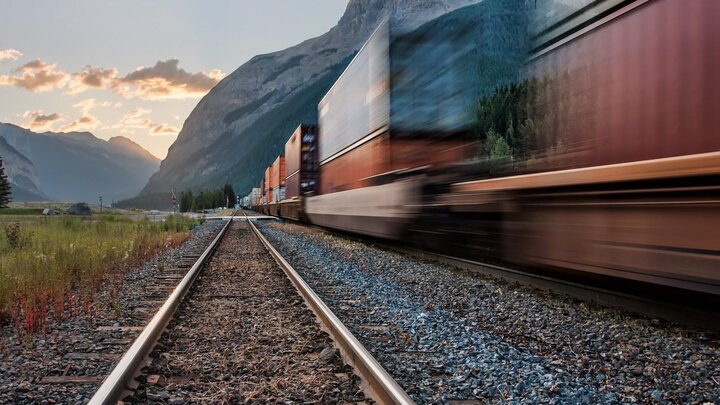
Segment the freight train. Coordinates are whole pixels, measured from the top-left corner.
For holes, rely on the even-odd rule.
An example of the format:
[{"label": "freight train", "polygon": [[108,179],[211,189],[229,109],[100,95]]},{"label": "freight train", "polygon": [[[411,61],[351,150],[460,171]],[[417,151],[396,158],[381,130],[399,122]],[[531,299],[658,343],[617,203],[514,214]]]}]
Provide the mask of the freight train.
[{"label": "freight train", "polygon": [[284,155],[277,158],[245,201],[257,211],[345,231],[402,241],[473,259],[495,259],[534,268],[588,275],[600,279],[664,286],[716,296],[720,293],[720,23],[720,2],[713,0],[605,0],[533,1],[489,0],[451,14],[442,25],[426,26],[409,33],[394,33],[391,23],[379,27],[318,105],[318,126],[300,125],[287,142]]}]

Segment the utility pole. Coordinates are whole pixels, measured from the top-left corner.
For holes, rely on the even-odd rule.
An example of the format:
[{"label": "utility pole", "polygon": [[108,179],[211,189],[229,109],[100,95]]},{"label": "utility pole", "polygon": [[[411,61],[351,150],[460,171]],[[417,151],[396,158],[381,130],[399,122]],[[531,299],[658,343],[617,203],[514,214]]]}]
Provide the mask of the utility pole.
[{"label": "utility pole", "polygon": [[103,197],[101,196],[99,196],[100,208],[100,213],[102,213],[103,205]]}]

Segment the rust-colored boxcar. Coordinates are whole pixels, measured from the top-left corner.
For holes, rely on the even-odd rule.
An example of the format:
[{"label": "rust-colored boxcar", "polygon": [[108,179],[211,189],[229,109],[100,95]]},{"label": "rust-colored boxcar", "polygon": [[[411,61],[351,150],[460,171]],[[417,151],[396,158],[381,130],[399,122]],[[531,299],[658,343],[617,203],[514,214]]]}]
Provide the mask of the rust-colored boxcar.
[{"label": "rust-colored boxcar", "polygon": [[391,179],[386,179],[382,175],[415,169],[421,167],[438,167],[455,163],[470,157],[475,151],[476,145],[464,139],[436,139],[432,137],[418,137],[414,138],[400,137],[394,137],[389,133],[385,133],[353,149],[322,165],[320,169],[321,177],[320,194],[325,194],[384,184]]},{"label": "rust-colored boxcar", "polygon": [[[541,13],[547,27],[538,34],[537,47],[529,65],[536,97],[530,117],[538,130],[536,157],[523,174],[499,173],[500,177],[455,184],[444,198],[469,228],[458,230],[463,246],[481,246],[471,239],[471,228],[481,228],[465,218],[489,216],[499,206],[506,260],[680,287],[716,294],[720,293],[720,249],[717,180],[720,169],[720,85],[720,52],[718,47],[720,2],[709,0],[688,1],[662,0],[625,2],[614,0],[597,3],[589,13],[580,8],[568,15]],[[492,202],[512,200],[512,204],[488,204]],[[558,7],[547,1],[546,7]]]}]

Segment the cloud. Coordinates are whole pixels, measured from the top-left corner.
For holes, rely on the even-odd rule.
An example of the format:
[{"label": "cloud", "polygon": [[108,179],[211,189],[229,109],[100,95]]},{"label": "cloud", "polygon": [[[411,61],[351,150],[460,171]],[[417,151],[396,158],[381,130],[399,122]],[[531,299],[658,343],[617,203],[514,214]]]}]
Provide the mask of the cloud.
[{"label": "cloud", "polygon": [[152,67],[140,67],[133,72],[116,80],[114,90],[127,99],[137,97],[145,99],[174,99],[193,98],[203,96],[223,78],[224,74],[217,69],[210,72],[190,73],[179,67],[179,59],[171,59],[164,61],[159,61]]},{"label": "cloud", "polygon": [[88,98],[90,99],[85,99],[73,105],[73,107],[79,108],[83,116],[84,115],[89,115],[91,111],[97,107],[113,107],[117,108],[122,106],[121,102],[114,103],[114,104],[108,101],[99,102],[93,98]]},{"label": "cloud", "polygon": [[88,99],[85,99],[73,105],[73,107],[79,108],[80,109],[82,114],[84,115],[89,114],[91,110],[95,108],[97,104],[96,100],[92,98]]},{"label": "cloud", "polygon": [[0,75],[0,85],[9,85],[23,88],[32,92],[41,92],[63,87],[67,83],[69,76],[67,73],[56,70],[56,64],[46,63],[39,59],[26,63],[26,64],[15,70],[16,73],[20,73],[20,75]]},{"label": "cloud", "polygon": [[21,72],[38,70],[42,70],[48,68],[54,68],[55,66],[54,64],[50,64],[43,61],[39,59],[35,59],[35,60],[28,62],[24,65],[19,68],[15,69],[16,72]]},{"label": "cloud", "polygon": [[31,120],[21,125],[28,129],[35,131],[45,131],[50,130],[55,123],[62,120],[64,118],[59,114],[55,113],[49,114],[44,114],[42,110],[36,111],[27,111],[21,115],[24,118],[30,119]]},{"label": "cloud", "polygon": [[103,88],[113,87],[119,71],[115,68],[106,69],[100,68],[95,68],[87,65],[84,70],[78,73],[71,74],[73,75],[67,86],[67,94],[73,95],[81,93],[89,89],[94,88],[98,89]]},{"label": "cloud", "polygon": [[[156,62],[153,67],[141,67],[122,77],[117,68],[107,68],[87,66],[79,72],[67,73],[56,69],[56,65],[36,59],[15,70],[16,75],[0,75],[0,85],[8,85],[22,88],[34,92],[48,91],[57,88],[66,88],[65,94],[76,95],[92,89],[106,89],[114,92],[125,98],[139,98],[148,100],[197,98],[203,96],[225,76],[221,71],[216,69],[208,73],[203,72],[191,73],[179,67],[179,59],[171,59]],[[14,49],[0,51],[0,60],[14,60],[22,54]]]},{"label": "cloud", "polygon": [[58,131],[63,132],[88,131],[91,131],[99,127],[101,123],[97,118],[90,115],[84,115],[76,120],[59,128]]},{"label": "cloud", "polygon": [[114,126],[117,128],[148,128],[152,125],[152,121],[148,118],[144,116],[152,112],[153,111],[141,108],[136,108],[125,114],[121,120]]},{"label": "cloud", "polygon": [[167,123],[156,123],[146,116],[153,111],[141,108],[135,108],[129,112],[116,124],[112,128],[121,129],[120,133],[133,133],[132,129],[148,129],[151,135],[176,135],[179,133],[179,129]]},{"label": "cloud", "polygon": [[[96,107],[118,107],[122,106],[122,103],[114,103],[107,101],[99,102],[93,98],[89,98],[80,101],[73,105],[73,107],[80,109],[81,115],[79,118],[72,122],[62,126],[57,130],[61,132],[86,131],[92,131],[102,126],[102,122],[96,117],[90,114]],[[111,127],[103,127],[103,129],[108,129]]]},{"label": "cloud", "polygon": [[6,49],[4,50],[0,50],[0,63],[17,60],[19,57],[23,55],[22,53],[14,49]]},{"label": "cloud", "polygon": [[166,124],[157,124],[150,128],[150,133],[156,135],[177,135],[180,130],[172,125]]}]

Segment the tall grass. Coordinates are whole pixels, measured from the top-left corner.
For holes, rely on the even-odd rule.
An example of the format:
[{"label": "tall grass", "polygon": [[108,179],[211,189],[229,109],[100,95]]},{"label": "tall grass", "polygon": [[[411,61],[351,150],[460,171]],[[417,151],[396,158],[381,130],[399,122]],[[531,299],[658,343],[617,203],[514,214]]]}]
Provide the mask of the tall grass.
[{"label": "tall grass", "polygon": [[115,215],[101,215],[91,218],[80,218],[68,216],[37,218],[31,221],[13,222],[2,221],[0,228],[0,319],[13,321],[19,333],[30,334],[48,331],[48,321],[60,322],[64,317],[76,315],[82,312],[92,315],[96,309],[94,305],[97,294],[104,285],[112,302],[116,299],[125,273],[166,248],[177,246],[189,237],[189,231],[198,222],[179,216],[169,216],[165,222],[153,222],[146,220],[135,222],[126,217]]}]

